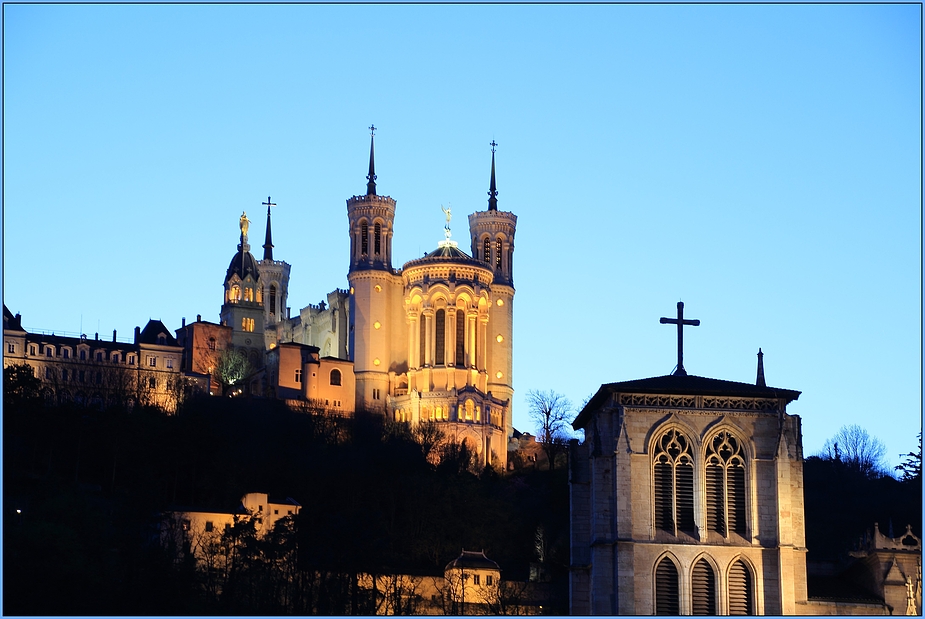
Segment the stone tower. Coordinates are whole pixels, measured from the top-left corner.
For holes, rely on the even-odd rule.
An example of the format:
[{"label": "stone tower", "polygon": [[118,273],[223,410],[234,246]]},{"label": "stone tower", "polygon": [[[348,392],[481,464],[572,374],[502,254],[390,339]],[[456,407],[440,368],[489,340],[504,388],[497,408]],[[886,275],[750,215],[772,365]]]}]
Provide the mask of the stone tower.
[{"label": "stone tower", "polygon": [[268,196],[267,203],[267,220],[263,259],[257,263],[261,282],[263,289],[262,293],[264,305],[264,335],[265,347],[268,351],[278,343],[279,336],[277,327],[279,323],[288,318],[287,304],[288,300],[288,286],[291,266],[286,262],[274,260],[271,226],[271,218],[270,207],[275,205]]},{"label": "stone tower", "polygon": [[[510,400],[513,394],[512,379],[513,321],[513,300],[515,292],[513,281],[512,268],[517,217],[513,213],[498,210],[497,190],[495,172],[495,149],[497,145],[493,140],[488,206],[488,210],[469,214],[469,221],[472,256],[488,266],[493,271],[491,319],[487,348],[488,392],[500,400]],[[511,428],[511,420],[505,420],[505,426]]]},{"label": "stone tower", "polygon": [[350,265],[348,273],[350,288],[350,327],[348,347],[356,376],[356,406],[358,410],[385,410],[385,399],[388,392],[391,360],[402,357],[399,342],[404,343],[404,333],[400,332],[403,323],[401,277],[392,269],[392,240],[396,201],[390,197],[377,195],[374,150],[374,127],[370,127],[371,135],[367,194],[348,198],[347,205],[350,240]]},{"label": "stone tower", "polygon": [[224,282],[224,301],[220,314],[221,324],[232,327],[232,347],[246,353],[252,368],[257,369],[264,366],[264,310],[262,281],[257,263],[250,251],[247,234],[250,222],[243,212],[240,218],[240,242],[227,270]]}]

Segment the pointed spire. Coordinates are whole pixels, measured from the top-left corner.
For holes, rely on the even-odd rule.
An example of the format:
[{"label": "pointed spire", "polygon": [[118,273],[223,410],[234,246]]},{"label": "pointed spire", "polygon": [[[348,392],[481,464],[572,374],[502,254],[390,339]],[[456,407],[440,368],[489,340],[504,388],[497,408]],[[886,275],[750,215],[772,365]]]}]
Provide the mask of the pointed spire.
[{"label": "pointed spire", "polygon": [[374,132],[376,129],[374,125],[370,125],[371,137],[370,153],[369,164],[369,172],[367,176],[368,181],[367,186],[367,195],[376,195],[376,184],[375,182],[377,177],[375,173],[374,152]]},{"label": "pointed spire", "polygon": [[762,387],[767,387],[766,383],[765,378],[763,362],[763,353],[759,347],[758,357],[757,376],[756,385]]},{"label": "pointed spire", "polygon": [[268,196],[267,202],[261,204],[268,206],[267,207],[267,219],[265,243],[263,246],[264,250],[263,260],[273,260],[272,250],[273,248],[271,230],[271,224],[270,207],[277,205],[271,202],[271,198]]},{"label": "pointed spire", "polygon": [[494,139],[491,144],[492,150],[492,158],[491,169],[490,186],[488,194],[489,198],[488,202],[489,204],[488,211],[497,211],[497,198],[498,192],[496,188],[495,169],[495,150],[497,145]]}]

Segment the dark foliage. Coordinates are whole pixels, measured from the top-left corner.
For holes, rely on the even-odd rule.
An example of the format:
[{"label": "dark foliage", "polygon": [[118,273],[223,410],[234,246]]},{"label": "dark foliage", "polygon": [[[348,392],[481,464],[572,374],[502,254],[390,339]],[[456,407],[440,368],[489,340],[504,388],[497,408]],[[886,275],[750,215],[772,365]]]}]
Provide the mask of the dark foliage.
[{"label": "dark foliage", "polygon": [[[355,579],[359,573],[393,573],[442,574],[443,567],[463,549],[483,549],[502,566],[505,580],[525,579],[534,556],[534,534],[542,525],[550,545],[546,564],[554,583],[546,609],[566,613],[568,549],[568,492],[565,471],[534,471],[508,476],[474,467],[464,449],[441,449],[442,459],[426,458],[419,441],[404,425],[383,422],[380,416],[359,414],[351,420],[294,412],[274,401],[208,398],[189,403],[174,417],[136,406],[132,412],[76,407],[6,406],[4,412],[4,614],[45,615],[311,614],[367,614],[372,607],[356,593]],[[209,595],[192,561],[178,563],[155,542],[154,527],[160,513],[180,505],[202,510],[232,508],[246,492],[266,492],[275,497],[293,497],[304,506],[292,535],[284,531],[259,543],[242,532],[236,533],[241,560],[219,599]],[[299,582],[282,596],[266,556],[284,556],[298,540],[298,564],[288,578]]]}]

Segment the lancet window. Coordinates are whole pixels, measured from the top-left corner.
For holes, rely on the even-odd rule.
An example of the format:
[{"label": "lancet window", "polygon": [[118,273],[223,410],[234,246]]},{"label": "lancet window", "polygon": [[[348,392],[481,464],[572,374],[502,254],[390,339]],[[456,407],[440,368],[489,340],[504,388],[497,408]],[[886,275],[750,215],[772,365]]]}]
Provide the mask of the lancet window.
[{"label": "lancet window", "polygon": [[456,312],[456,338],[455,361],[456,366],[465,366],[465,314],[463,310],[458,309]]},{"label": "lancet window", "polygon": [[368,255],[368,225],[365,221],[361,225],[361,255]]},{"label": "lancet window", "polygon": [[277,289],[275,284],[271,284],[270,288],[269,299],[269,311],[270,315],[276,315],[276,309]]},{"label": "lancet window", "polygon": [[496,240],[496,244],[495,267],[499,270],[502,266],[502,258],[503,242],[500,237]]},{"label": "lancet window", "polygon": [[706,446],[705,467],[707,526],[708,530],[717,532],[726,538],[732,532],[745,536],[747,531],[746,502],[745,459],[740,442],[731,433],[723,431],[714,436]]},{"label": "lancet window", "polygon": [[653,467],[654,487],[654,505],[655,527],[675,535],[680,531],[693,532],[695,527],[694,522],[693,460],[690,442],[684,434],[675,429],[670,429],[661,436],[655,446]]},{"label": "lancet window", "polygon": [[751,615],[755,614],[753,589],[751,573],[748,568],[741,560],[737,560],[730,567],[728,576],[729,610],[729,615]]},{"label": "lancet window", "polygon": [[676,565],[668,557],[664,557],[656,567],[655,580],[655,615],[663,615],[676,616],[680,614],[679,609],[679,577]]},{"label": "lancet window", "polygon": [[692,615],[706,615],[711,616],[717,614],[716,591],[716,576],[711,565],[702,557],[694,566],[691,575]]},{"label": "lancet window", "polygon": [[434,364],[440,366],[445,365],[445,324],[446,314],[444,309],[438,309],[435,313],[434,326],[435,324],[435,355]]},{"label": "lancet window", "polygon": [[483,262],[490,264],[491,262],[491,243],[489,238],[485,238],[483,242]]},{"label": "lancet window", "polygon": [[374,227],[374,253],[378,256],[381,252],[381,223],[376,223]]}]

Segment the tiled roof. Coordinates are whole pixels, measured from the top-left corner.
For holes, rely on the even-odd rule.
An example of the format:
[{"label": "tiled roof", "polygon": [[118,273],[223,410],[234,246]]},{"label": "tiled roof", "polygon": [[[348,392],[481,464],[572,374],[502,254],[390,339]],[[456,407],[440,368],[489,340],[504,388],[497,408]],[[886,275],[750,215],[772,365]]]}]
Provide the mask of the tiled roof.
[{"label": "tiled roof", "polygon": [[[161,321],[151,319],[140,333],[139,343],[160,345],[178,346],[176,339]],[[164,342],[158,342],[158,336],[162,334],[166,336]]]},{"label": "tiled roof", "polygon": [[461,555],[448,563],[445,569],[459,568],[466,569],[489,569],[500,570],[499,564],[487,558],[483,551],[478,552],[462,550]]}]

